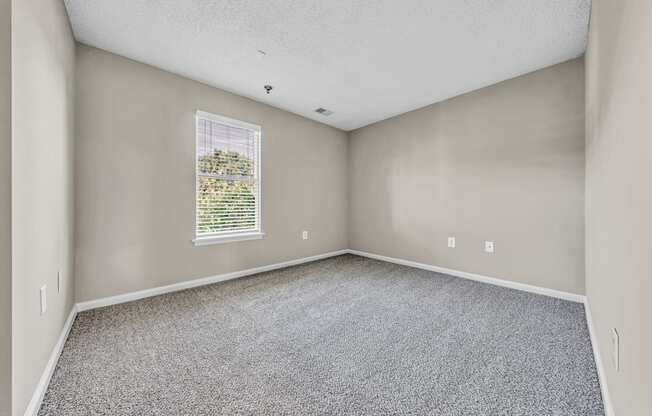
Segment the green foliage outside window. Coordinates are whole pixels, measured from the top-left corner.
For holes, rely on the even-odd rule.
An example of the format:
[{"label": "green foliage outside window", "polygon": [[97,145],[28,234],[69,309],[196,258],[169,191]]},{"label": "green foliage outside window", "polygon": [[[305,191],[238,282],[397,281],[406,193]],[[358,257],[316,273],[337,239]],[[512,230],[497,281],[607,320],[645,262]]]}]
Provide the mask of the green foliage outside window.
[{"label": "green foliage outside window", "polygon": [[[216,150],[212,154],[200,156],[198,160],[197,208],[198,234],[207,234],[233,230],[254,229],[256,225],[256,185],[254,180],[255,170],[254,160],[240,153],[230,151]],[[211,176],[202,176],[206,174]]]}]

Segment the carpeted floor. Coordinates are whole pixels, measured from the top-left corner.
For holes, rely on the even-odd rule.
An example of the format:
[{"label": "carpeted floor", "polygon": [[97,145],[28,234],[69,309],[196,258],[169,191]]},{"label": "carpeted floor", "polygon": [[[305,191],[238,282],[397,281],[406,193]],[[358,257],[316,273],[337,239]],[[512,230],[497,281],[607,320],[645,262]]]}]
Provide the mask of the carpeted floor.
[{"label": "carpeted floor", "polygon": [[601,396],[582,305],[350,255],[330,259],[204,287],[81,313],[75,322],[38,415],[390,415],[603,415]]}]

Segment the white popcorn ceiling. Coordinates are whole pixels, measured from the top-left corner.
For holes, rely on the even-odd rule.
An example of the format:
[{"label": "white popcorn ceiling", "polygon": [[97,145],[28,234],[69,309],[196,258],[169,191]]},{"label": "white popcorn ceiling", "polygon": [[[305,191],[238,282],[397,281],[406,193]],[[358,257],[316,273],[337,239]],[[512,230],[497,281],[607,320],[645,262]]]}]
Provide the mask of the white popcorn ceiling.
[{"label": "white popcorn ceiling", "polygon": [[[276,0],[65,0],[76,39],[81,42],[346,130],[350,130],[485,86],[580,56],[584,53],[587,41],[590,0]],[[314,112],[320,106],[335,112],[326,118]],[[268,96],[262,87],[267,83],[275,87]]]}]

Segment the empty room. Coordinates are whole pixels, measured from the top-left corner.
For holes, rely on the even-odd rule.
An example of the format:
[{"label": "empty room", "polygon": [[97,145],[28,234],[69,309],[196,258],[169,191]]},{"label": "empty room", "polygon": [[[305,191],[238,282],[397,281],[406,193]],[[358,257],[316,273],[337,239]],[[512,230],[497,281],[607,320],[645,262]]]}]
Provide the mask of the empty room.
[{"label": "empty room", "polygon": [[652,416],[652,0],[0,0],[0,416],[255,415]]}]

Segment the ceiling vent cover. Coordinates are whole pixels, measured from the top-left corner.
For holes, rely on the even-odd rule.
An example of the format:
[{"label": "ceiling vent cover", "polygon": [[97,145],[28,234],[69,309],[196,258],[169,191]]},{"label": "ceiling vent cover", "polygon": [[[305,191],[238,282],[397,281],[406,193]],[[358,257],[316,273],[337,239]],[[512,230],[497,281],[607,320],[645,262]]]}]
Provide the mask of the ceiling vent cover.
[{"label": "ceiling vent cover", "polygon": [[315,112],[320,114],[324,116],[329,116],[333,114],[333,112],[324,108],[320,108],[322,107],[315,109]]}]

